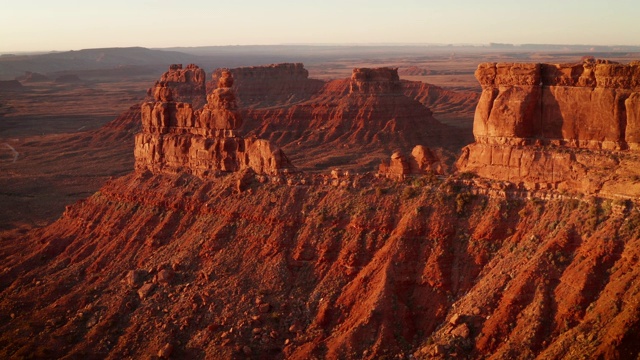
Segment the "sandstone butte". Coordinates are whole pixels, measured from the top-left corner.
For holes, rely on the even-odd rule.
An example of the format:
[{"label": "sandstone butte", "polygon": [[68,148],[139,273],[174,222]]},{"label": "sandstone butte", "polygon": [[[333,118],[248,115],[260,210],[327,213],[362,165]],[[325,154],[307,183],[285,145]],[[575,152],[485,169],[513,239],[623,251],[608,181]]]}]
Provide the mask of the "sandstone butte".
[{"label": "sandstone butte", "polygon": [[[192,87],[180,86],[176,89],[165,81],[158,82],[152,90],[156,101],[143,104],[141,108],[142,132],[135,136],[135,149],[136,169],[147,169],[156,172],[189,173],[200,176],[206,176],[220,171],[227,172],[249,169],[259,174],[273,174],[294,168],[282,151],[265,140],[239,137],[235,132],[242,124],[234,92],[231,88],[233,84],[233,78],[230,72],[222,72],[218,80],[218,87],[211,91],[203,108],[195,111],[190,103],[175,102],[173,92],[183,93],[183,96],[193,97]],[[187,71],[181,72],[180,66],[174,65],[162,77],[166,80],[185,80],[198,79],[197,84],[204,85],[204,72],[195,65],[189,65]]]},{"label": "sandstone butte", "polygon": [[640,62],[624,65],[601,61],[588,60],[577,64],[530,64],[492,63],[481,64],[475,74],[482,87],[482,93],[475,113],[473,129],[476,142],[467,147],[458,162],[459,169],[476,173],[482,177],[506,181],[524,190],[553,189],[614,197],[636,197],[640,195],[640,186],[635,179],[639,177],[640,123]]},{"label": "sandstone butte", "polygon": [[[0,274],[0,358],[22,358],[357,359],[439,359],[588,358],[619,359],[638,358],[640,322],[640,216],[636,198],[628,200],[558,192],[554,187],[528,189],[518,182],[504,188],[506,172],[500,162],[475,154],[489,146],[534,153],[534,161],[569,154],[577,159],[618,155],[618,167],[636,154],[625,134],[611,144],[599,137],[578,139],[535,136],[513,125],[527,117],[507,116],[519,102],[517,97],[492,101],[501,105],[483,120],[484,102],[478,107],[477,142],[468,147],[458,164],[467,172],[438,177],[438,160],[427,147],[413,147],[411,157],[393,151],[385,172],[398,179],[334,170],[331,175],[280,171],[289,164],[275,162],[276,150],[258,151],[261,166],[253,166],[250,148],[257,140],[242,138],[237,132],[241,123],[229,74],[221,71],[216,86],[207,91],[207,103],[195,110],[188,103],[176,101],[170,86],[158,85],[156,101],[142,105],[142,129],[135,139],[136,171],[106,183],[97,193],[68,207],[60,219],[46,227],[0,243],[4,259]],[[347,100],[338,106],[365,106],[370,99],[408,104],[398,91],[395,70],[356,70],[350,80],[340,82]],[[520,94],[505,84],[486,86],[484,90]],[[481,124],[490,118],[496,120],[489,138]],[[588,178],[598,169],[584,166]],[[624,89],[622,75],[613,89]],[[482,75],[492,65],[481,65],[478,75]],[[337,114],[358,112],[344,107]],[[621,173],[617,180],[632,183]]]}]

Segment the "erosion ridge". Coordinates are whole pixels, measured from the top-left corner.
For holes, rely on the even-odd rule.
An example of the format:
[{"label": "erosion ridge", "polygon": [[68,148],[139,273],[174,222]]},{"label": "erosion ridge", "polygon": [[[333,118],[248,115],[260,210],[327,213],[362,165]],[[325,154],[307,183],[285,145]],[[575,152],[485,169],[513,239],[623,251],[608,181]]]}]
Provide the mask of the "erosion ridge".
[{"label": "erosion ridge", "polygon": [[510,182],[519,187],[527,189],[554,189],[606,196],[637,197],[640,193],[640,187],[634,179],[638,177],[639,156],[637,143],[640,79],[640,63],[626,65],[589,60],[579,64],[523,64],[489,63],[479,65],[476,75],[483,89],[475,114],[473,128],[475,143],[466,147],[458,163],[459,170],[475,172],[483,177]]},{"label": "erosion ridge", "polygon": [[314,357],[334,359],[375,359],[385,356],[448,358],[457,354],[479,359],[488,354],[507,359],[514,354],[556,358],[577,356],[624,358],[636,355],[635,334],[640,323],[637,286],[640,213],[626,203],[565,201],[532,202],[494,197],[474,196],[454,182],[435,182],[410,185],[367,176],[349,176],[359,185],[342,187],[250,181],[245,192],[233,191],[240,173],[209,180],[185,174],[156,174],[142,170],[110,182],[94,195],[68,208],[57,223],[27,235],[0,272],[0,354],[6,357],[33,354],[48,357],[96,355],[105,358],[154,356],[169,348],[173,357],[241,359],[247,357],[302,359]]}]

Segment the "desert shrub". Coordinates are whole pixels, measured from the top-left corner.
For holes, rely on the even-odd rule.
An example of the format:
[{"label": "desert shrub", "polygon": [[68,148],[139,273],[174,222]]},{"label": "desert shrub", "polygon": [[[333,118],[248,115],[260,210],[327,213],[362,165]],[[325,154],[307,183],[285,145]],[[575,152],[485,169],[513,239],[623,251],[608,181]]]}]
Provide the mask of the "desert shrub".
[{"label": "desert shrub", "polygon": [[455,202],[456,202],[456,211],[458,214],[462,214],[466,205],[472,200],[472,195],[469,191],[465,191],[457,194]]},{"label": "desert shrub", "polygon": [[377,197],[380,197],[388,193],[389,190],[387,188],[377,187],[375,189],[375,193]]},{"label": "desert shrub", "polygon": [[402,199],[407,200],[412,198],[416,196],[417,194],[417,189],[411,186],[408,186],[404,188],[402,194]]},{"label": "desert shrub", "polygon": [[465,180],[469,180],[474,178],[478,176],[474,173],[469,171],[466,171],[459,174],[459,178]]}]

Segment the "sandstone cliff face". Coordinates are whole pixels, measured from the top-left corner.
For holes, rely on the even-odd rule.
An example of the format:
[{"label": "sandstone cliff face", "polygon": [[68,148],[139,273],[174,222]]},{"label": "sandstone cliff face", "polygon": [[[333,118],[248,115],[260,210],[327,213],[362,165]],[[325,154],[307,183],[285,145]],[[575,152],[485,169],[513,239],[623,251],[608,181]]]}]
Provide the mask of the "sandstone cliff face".
[{"label": "sandstone cliff face", "polygon": [[301,63],[283,63],[263,66],[244,67],[231,69],[217,69],[213,75],[213,81],[210,85],[211,90],[224,72],[230,73],[235,80],[233,88],[243,109],[250,109],[277,106],[291,105],[309,99],[322,88],[325,82],[315,79],[310,79],[308,72]]},{"label": "sandstone cliff face", "polygon": [[478,142],[497,143],[531,144],[535,142],[583,148],[608,149],[638,148],[637,121],[635,117],[639,110],[635,106],[640,86],[640,64],[625,65],[594,62],[570,65],[489,63],[479,65],[476,75],[483,89],[474,120],[474,134]]},{"label": "sandstone cliff face", "polygon": [[474,135],[477,141],[465,149],[458,163],[459,170],[476,172],[480,176],[502,181],[507,181],[529,189],[547,188],[610,196],[640,196],[640,186],[635,180],[638,175],[638,124],[640,80],[640,66],[636,64],[624,65],[598,61],[587,61],[581,64],[563,65],[539,64],[481,64],[475,74],[483,89],[474,117]]},{"label": "sandstone cliff face", "polygon": [[274,174],[293,167],[280,149],[271,145],[265,140],[250,138],[243,138],[237,135],[236,130],[242,125],[242,119],[238,111],[234,92],[231,88],[233,79],[230,73],[226,72],[219,78],[218,87],[207,96],[208,103],[200,110],[194,110],[191,104],[173,101],[173,89],[161,81],[154,87],[157,102],[141,104],[142,132],[136,135],[135,146],[136,169],[170,173],[185,172],[201,176],[212,175],[219,171],[228,172],[250,169],[258,173]]}]

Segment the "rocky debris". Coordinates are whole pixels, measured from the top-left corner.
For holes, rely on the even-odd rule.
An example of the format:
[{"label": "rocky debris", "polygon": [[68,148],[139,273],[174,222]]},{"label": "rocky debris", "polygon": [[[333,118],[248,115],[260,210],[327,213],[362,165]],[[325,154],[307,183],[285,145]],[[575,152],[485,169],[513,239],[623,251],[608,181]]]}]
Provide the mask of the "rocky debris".
[{"label": "rocky debris", "polygon": [[155,284],[153,283],[147,283],[143,285],[138,289],[137,293],[140,299],[143,300],[147,298],[155,288]]},{"label": "rocky debris", "polygon": [[[474,134],[476,142],[466,147],[457,164],[458,170],[473,172],[483,177],[500,181],[508,181],[528,190],[549,188],[590,194],[599,193],[611,196],[640,196],[640,189],[630,180],[636,176],[639,161],[634,154],[638,148],[640,111],[640,64],[625,65],[587,59],[581,64],[531,64],[489,63],[479,65],[475,75],[483,89],[474,117]],[[617,179],[610,178],[612,173],[620,174]]]},{"label": "rocky debris", "polygon": [[197,109],[201,108],[206,102],[206,74],[204,70],[193,64],[189,64],[185,69],[181,64],[172,64],[167,72],[163,73],[160,79],[153,87],[148,90],[148,95],[153,96],[156,101],[164,102],[171,101],[190,103]]},{"label": "rocky debris", "polygon": [[137,169],[171,173],[186,171],[199,176],[207,176],[218,171],[231,172],[250,169],[259,174],[275,174],[285,170],[292,171],[294,168],[282,151],[265,140],[253,137],[241,138],[235,131],[242,123],[235,99],[234,93],[231,87],[233,80],[230,72],[223,72],[219,79],[219,87],[209,94],[207,103],[202,110],[193,110],[192,104],[174,101],[174,90],[165,82],[157,83],[154,92],[157,101],[153,103],[146,103],[141,106],[142,132],[136,135],[134,151]]},{"label": "rocky debris", "polygon": [[169,343],[166,343],[158,352],[158,357],[162,359],[169,359],[171,356],[173,352],[173,345]]},{"label": "rocky debris", "polygon": [[390,161],[380,164],[378,174],[392,179],[401,180],[410,175],[441,174],[443,173],[442,167],[438,158],[429,148],[421,145],[417,145],[413,149],[410,157],[405,156],[402,152],[397,151],[392,154]]},{"label": "rocky debris", "polygon": [[161,269],[156,276],[156,278],[157,282],[161,284],[166,285],[170,284],[173,279],[175,275],[174,275],[173,271],[172,271],[168,269]]},{"label": "rocky debris", "polygon": [[270,312],[271,309],[271,305],[268,303],[263,303],[259,305],[258,304],[258,309],[260,312],[261,313],[266,313]]},{"label": "rocky debris", "polygon": [[449,319],[449,323],[452,325],[457,325],[459,323],[460,319],[461,318],[459,314],[456,313]]},{"label": "rocky debris", "polygon": [[466,323],[462,323],[454,328],[451,332],[451,336],[452,335],[456,337],[460,337],[466,339],[470,336],[470,331],[468,326]]},{"label": "rocky debris", "polygon": [[126,280],[128,284],[129,285],[133,287],[137,287],[141,285],[144,281],[146,277],[148,274],[146,270],[143,270],[140,269],[136,270],[131,270],[127,273]]}]

